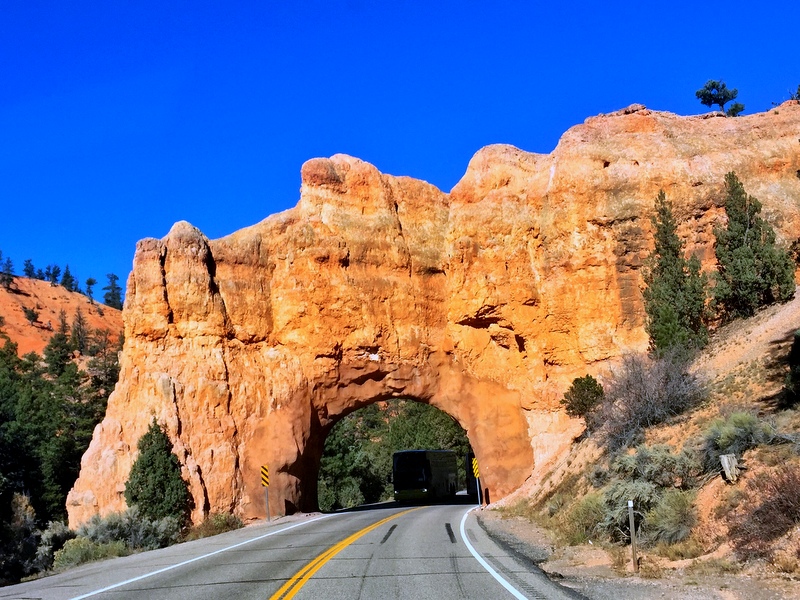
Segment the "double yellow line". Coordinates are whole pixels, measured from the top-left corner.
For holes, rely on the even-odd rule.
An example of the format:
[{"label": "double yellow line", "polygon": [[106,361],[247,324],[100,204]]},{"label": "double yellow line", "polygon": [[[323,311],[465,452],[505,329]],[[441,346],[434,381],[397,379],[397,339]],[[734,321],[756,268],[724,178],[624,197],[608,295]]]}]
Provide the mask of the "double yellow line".
[{"label": "double yellow line", "polygon": [[393,515],[377,522],[353,534],[335,545],[318,556],[299,571],[270,597],[270,600],[290,600],[314,574],[326,563],[343,549],[363,536],[391,520],[418,509],[412,508]]}]

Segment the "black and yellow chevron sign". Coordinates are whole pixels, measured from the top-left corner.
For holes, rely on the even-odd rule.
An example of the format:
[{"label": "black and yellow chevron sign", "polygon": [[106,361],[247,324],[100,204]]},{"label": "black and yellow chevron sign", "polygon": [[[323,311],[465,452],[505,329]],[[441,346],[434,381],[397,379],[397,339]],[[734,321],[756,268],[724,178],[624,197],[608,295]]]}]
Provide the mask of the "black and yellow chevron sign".
[{"label": "black and yellow chevron sign", "polygon": [[261,468],[261,482],[263,487],[268,487],[269,485],[269,471],[267,465],[262,465]]},{"label": "black and yellow chevron sign", "polygon": [[472,467],[474,475],[476,479],[480,477],[479,476],[478,463],[477,458],[473,458],[472,461]]}]

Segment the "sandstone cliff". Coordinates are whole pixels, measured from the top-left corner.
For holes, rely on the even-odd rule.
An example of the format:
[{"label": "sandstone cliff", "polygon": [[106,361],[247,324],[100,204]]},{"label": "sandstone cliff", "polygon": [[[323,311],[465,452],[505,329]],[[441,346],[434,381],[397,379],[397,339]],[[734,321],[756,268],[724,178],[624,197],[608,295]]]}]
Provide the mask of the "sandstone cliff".
[{"label": "sandstone cliff", "polygon": [[720,217],[724,173],[734,169],[748,191],[764,203],[764,214],[787,243],[800,237],[800,104],[789,102],[770,112],[737,118],[712,115],[682,117],[637,106],[613,114],[594,117],[568,131],[550,155],[531,154],[508,146],[490,146],[479,151],[450,195],[416,179],[383,175],[366,162],[340,155],[303,164],[301,197],[297,207],[213,242],[188,223],[177,223],[163,240],[147,239],[138,243],[124,311],[126,339],[119,382],[82,463],[81,474],[67,501],[71,525],[125,506],[122,493],[139,439],[154,415],[168,427],[195,501],[195,520],[212,511],[234,511],[246,518],[265,514],[258,467],[270,465],[272,514],[315,508],[316,476],[324,435],[341,416],[378,399],[408,397],[433,404],[456,418],[466,430],[481,465],[481,474],[493,500],[512,492],[530,477],[539,477],[559,459],[583,426],[560,411],[558,400],[574,376],[600,372],[623,352],[645,349],[640,267],[652,244],[649,219],[658,190],[664,189],[681,223],[680,233],[708,267],[713,266],[713,225]]}]

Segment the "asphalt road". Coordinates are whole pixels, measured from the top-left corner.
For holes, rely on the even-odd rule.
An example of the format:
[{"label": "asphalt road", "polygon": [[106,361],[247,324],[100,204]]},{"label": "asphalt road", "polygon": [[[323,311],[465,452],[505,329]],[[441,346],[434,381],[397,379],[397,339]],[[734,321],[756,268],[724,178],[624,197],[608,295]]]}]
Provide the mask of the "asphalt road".
[{"label": "asphalt road", "polygon": [[576,593],[549,581],[535,566],[501,548],[485,534],[466,505],[445,505],[406,507],[389,504],[353,512],[279,519],[276,523],[254,525],[237,531],[160,550],[86,565],[58,575],[0,589],[0,599],[26,599],[59,600],[85,598],[108,599],[160,599],[195,600],[231,598],[265,600],[294,598],[319,600],[390,599],[430,599],[577,598]]}]

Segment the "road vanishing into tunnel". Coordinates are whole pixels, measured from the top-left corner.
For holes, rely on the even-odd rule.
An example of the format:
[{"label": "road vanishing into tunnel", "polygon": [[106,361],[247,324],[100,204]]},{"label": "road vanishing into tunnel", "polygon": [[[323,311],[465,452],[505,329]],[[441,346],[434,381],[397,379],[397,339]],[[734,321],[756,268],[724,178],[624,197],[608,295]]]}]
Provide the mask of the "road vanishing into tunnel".
[{"label": "road vanishing into tunnel", "polygon": [[58,575],[0,589],[0,599],[160,599],[193,600],[231,598],[244,599],[366,599],[423,599],[582,598],[577,593],[552,582],[531,563],[511,554],[492,541],[478,524],[471,506],[457,504],[411,507],[388,503],[359,510],[326,515],[306,515],[251,526],[232,532],[155,551],[86,565]]}]

